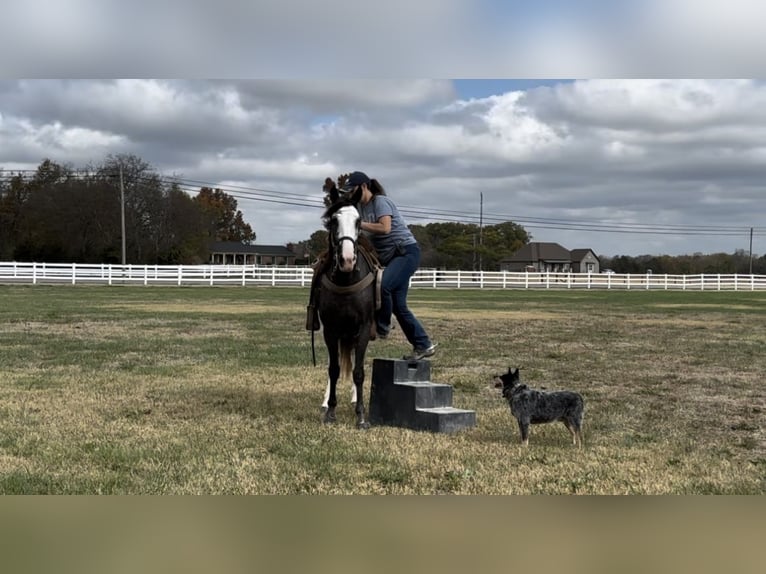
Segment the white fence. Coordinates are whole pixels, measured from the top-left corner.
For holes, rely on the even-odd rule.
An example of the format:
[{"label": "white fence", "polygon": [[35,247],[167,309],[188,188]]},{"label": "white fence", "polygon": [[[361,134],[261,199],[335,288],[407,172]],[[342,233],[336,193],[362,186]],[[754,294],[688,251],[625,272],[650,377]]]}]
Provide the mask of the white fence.
[{"label": "white fence", "polygon": [[[59,264],[41,263],[0,262],[0,284],[47,285],[51,284],[158,285],[175,285],[180,286],[203,285],[214,286],[231,285],[252,286],[256,285],[309,287],[313,271],[308,267],[282,267],[243,265],[170,265],[166,266],[154,265]],[[412,288],[527,289],[623,289],[751,291],[766,290],[766,275],[709,274],[701,275],[542,273],[534,272],[448,271],[418,270],[411,280]]]}]

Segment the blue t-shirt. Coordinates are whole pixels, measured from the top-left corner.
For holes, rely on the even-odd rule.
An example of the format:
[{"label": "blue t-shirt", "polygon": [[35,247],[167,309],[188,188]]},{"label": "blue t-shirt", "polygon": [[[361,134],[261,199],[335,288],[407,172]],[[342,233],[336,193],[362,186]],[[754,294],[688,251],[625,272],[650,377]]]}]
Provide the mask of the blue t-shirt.
[{"label": "blue t-shirt", "polygon": [[388,234],[366,233],[376,250],[381,263],[385,266],[397,253],[397,247],[416,243],[416,239],[408,227],[395,204],[385,195],[377,194],[365,205],[360,203],[360,212],[363,222],[377,223],[383,216],[391,216],[391,229]]}]

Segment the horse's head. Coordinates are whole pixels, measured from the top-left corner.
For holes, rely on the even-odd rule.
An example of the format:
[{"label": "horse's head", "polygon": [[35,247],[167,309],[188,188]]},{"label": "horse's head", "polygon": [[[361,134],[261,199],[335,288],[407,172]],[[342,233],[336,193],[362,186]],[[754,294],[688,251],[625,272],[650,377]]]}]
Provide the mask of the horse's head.
[{"label": "horse's head", "polygon": [[348,273],[355,269],[357,260],[357,241],[359,236],[361,221],[360,215],[354,203],[346,202],[339,202],[329,207],[324,218],[326,227],[328,231],[331,250],[333,254],[336,268],[341,272]]}]

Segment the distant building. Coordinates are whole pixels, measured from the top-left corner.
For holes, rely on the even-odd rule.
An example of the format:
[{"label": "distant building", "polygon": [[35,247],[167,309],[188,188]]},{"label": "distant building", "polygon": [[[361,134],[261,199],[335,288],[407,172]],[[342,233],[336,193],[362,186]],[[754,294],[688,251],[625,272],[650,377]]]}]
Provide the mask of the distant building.
[{"label": "distant building", "polygon": [[499,265],[501,271],[521,272],[527,271],[542,272],[557,272],[598,273],[600,269],[600,261],[591,249],[577,249],[570,251],[557,243],[531,242],[522,247],[511,256],[500,261]]},{"label": "distant building", "polygon": [[253,265],[276,266],[292,266],[296,264],[297,255],[284,246],[276,245],[249,245],[237,242],[212,242],[210,246],[210,263],[225,265]]},{"label": "distant building", "polygon": [[588,248],[570,250],[572,262],[572,271],[576,273],[600,273],[600,260],[592,250]]}]

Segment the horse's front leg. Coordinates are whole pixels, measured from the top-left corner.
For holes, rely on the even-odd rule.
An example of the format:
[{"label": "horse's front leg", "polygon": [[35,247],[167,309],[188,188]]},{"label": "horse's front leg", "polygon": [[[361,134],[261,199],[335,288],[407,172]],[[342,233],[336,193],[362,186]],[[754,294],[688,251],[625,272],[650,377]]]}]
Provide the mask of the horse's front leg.
[{"label": "horse's front leg", "polygon": [[357,421],[356,428],[365,429],[370,427],[369,422],[365,419],[365,415],[363,393],[363,384],[365,376],[364,363],[367,342],[362,340],[356,349],[353,376],[354,388],[356,392],[356,401],[355,410]]},{"label": "horse's front leg", "polygon": [[328,371],[328,384],[322,408],[324,414],[323,423],[333,423],[337,420],[335,411],[337,406],[336,389],[340,373],[339,354],[337,340],[334,345],[327,344],[329,358]]}]

